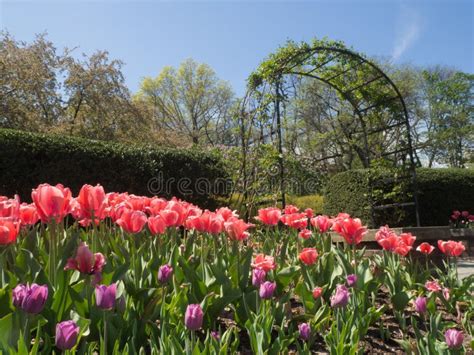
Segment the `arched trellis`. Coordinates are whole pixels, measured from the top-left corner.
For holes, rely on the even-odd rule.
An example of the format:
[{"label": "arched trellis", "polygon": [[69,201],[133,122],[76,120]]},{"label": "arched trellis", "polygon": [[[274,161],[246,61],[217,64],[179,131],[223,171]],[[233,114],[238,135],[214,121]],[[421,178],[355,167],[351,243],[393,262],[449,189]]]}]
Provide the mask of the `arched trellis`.
[{"label": "arched trellis", "polygon": [[[372,206],[372,217],[376,211],[389,208],[413,206],[415,211],[417,225],[419,225],[415,162],[410,131],[410,124],[407,107],[402,95],[396,85],[380,67],[365,56],[345,47],[342,42],[323,40],[315,40],[310,44],[289,42],[267,58],[249,78],[249,90],[256,90],[264,85],[271,88],[276,119],[276,130],[280,160],[282,203],[285,204],[285,196],[281,112],[281,104],[286,99],[281,88],[286,76],[294,76],[315,79],[334,90],[339,98],[349,104],[353,111],[354,123],[357,127],[350,132],[350,140],[357,143],[352,144],[364,168],[370,168],[382,159],[402,168],[407,173],[401,174],[401,178],[410,180],[412,200],[380,205],[374,202]],[[384,150],[374,149],[374,142],[385,140]]]}]

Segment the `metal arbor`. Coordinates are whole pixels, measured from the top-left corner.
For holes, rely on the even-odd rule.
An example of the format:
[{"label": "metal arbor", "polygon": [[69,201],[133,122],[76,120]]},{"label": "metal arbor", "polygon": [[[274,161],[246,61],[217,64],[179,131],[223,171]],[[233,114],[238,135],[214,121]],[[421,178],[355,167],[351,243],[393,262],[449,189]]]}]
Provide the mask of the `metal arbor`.
[{"label": "metal arbor", "polygon": [[[338,98],[348,103],[351,107],[353,119],[350,138],[364,168],[372,168],[382,161],[400,170],[394,175],[393,181],[408,181],[410,193],[405,199],[394,203],[386,203],[374,197],[375,181],[370,181],[372,209],[371,213],[373,222],[378,211],[395,208],[414,208],[417,226],[419,224],[416,172],[408,112],[404,99],[396,85],[380,67],[361,54],[347,48],[341,42],[313,40],[312,44],[290,42],[268,57],[249,78],[249,86],[255,88],[265,83],[272,87],[276,120],[276,130],[282,175],[282,202],[285,203],[282,132],[280,107],[285,98],[282,94],[282,84],[287,76],[295,76],[316,79],[334,90]],[[383,141],[384,149],[378,149]]]}]

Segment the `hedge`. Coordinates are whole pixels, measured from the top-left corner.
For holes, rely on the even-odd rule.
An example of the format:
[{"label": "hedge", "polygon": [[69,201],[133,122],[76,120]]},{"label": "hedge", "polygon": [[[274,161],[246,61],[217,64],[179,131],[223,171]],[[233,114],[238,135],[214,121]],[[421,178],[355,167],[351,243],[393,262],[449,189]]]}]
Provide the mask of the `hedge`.
[{"label": "hedge", "polygon": [[[418,196],[420,221],[422,226],[433,226],[448,225],[452,210],[465,210],[474,211],[474,171],[467,169],[457,169],[449,168],[437,169],[419,168],[417,172]],[[401,216],[395,213],[394,209],[388,209],[376,216],[375,226],[371,225],[371,215],[369,199],[368,170],[353,170],[333,175],[326,185],[324,199],[324,213],[332,215],[344,211],[358,217],[373,227],[386,224],[394,226],[415,226],[415,219],[414,208],[405,207],[405,214]],[[389,182],[382,184],[385,191],[392,190]]]},{"label": "hedge", "polygon": [[205,152],[198,149],[172,149],[132,144],[123,144],[46,134],[37,134],[0,128],[0,166],[2,170],[0,177],[0,195],[8,195],[19,194],[22,200],[30,200],[31,189],[41,183],[46,182],[53,184],[60,183],[71,188],[73,193],[77,193],[83,184],[102,184],[107,191],[127,192],[142,195],[156,194],[168,198],[176,196],[205,207],[214,207],[215,196],[225,195],[224,184],[227,178],[222,162],[218,155],[211,152]]}]

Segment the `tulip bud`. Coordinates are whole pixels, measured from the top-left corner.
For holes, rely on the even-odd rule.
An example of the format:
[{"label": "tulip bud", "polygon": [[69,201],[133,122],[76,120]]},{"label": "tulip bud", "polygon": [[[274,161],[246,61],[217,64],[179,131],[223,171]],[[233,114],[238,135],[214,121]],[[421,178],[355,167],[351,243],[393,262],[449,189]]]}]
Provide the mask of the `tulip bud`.
[{"label": "tulip bud", "polygon": [[220,335],[218,331],[211,331],[211,335],[215,340],[219,341],[220,339]]},{"label": "tulip bud", "polygon": [[168,282],[171,277],[173,272],[173,268],[169,265],[165,264],[160,267],[158,273],[158,279],[161,284],[164,284]]},{"label": "tulip bud", "polygon": [[276,283],[274,282],[266,281],[260,285],[259,294],[262,299],[270,299],[273,295],[274,292],[276,288]]},{"label": "tulip bud", "polygon": [[79,333],[80,329],[73,320],[68,320],[70,321],[65,321],[57,324],[56,327],[55,343],[57,348],[64,351],[69,350],[75,346]]},{"label": "tulip bud", "polygon": [[350,287],[354,287],[356,285],[357,281],[357,275],[353,274],[351,274],[346,277],[347,286],[348,285]]},{"label": "tulip bud", "polygon": [[252,273],[252,285],[255,287],[260,287],[260,285],[264,282],[265,282],[266,273],[264,270],[260,269],[254,269]]},{"label": "tulip bud", "polygon": [[461,347],[463,343],[464,337],[462,332],[455,329],[448,329],[445,333],[445,339],[446,343],[450,349],[456,349]]},{"label": "tulip bud", "polygon": [[109,310],[113,309],[115,305],[116,293],[116,285],[115,283],[108,286],[104,285],[100,285],[96,287],[95,291],[96,299],[96,303],[98,307],[104,310]]},{"label": "tulip bud", "polygon": [[306,341],[309,340],[311,332],[311,329],[309,324],[307,323],[303,323],[298,325],[299,332],[299,336],[302,340]]},{"label": "tulip bud", "polygon": [[416,312],[420,314],[424,314],[427,310],[427,298],[425,297],[417,297],[414,302],[414,307]]},{"label": "tulip bud", "polygon": [[312,292],[313,297],[314,299],[318,299],[322,294],[323,290],[321,287],[315,287]]},{"label": "tulip bud", "polygon": [[201,306],[198,304],[191,304],[187,306],[187,307],[185,315],[185,324],[188,329],[194,331],[199,329],[202,327],[203,319],[203,312]]}]

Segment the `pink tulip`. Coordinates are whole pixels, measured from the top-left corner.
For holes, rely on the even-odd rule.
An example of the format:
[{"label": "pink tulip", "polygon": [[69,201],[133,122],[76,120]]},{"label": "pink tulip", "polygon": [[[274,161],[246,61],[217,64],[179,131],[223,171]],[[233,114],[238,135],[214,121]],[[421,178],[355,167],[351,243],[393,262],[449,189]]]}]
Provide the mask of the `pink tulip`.
[{"label": "pink tulip", "polygon": [[461,347],[463,343],[464,339],[463,333],[462,332],[455,329],[448,329],[445,333],[445,341],[449,348],[452,349],[457,349]]},{"label": "pink tulip", "polygon": [[286,205],[286,207],[284,209],[284,214],[293,214],[298,212],[299,210],[299,208],[293,205]]},{"label": "pink tulip", "polygon": [[105,258],[101,253],[97,253],[93,254],[90,250],[85,242],[81,242],[77,250],[76,257],[74,258],[69,258],[66,265],[64,269],[67,270],[76,270],[84,274],[92,275],[101,273],[104,265],[105,265]]},{"label": "pink tulip", "polygon": [[276,268],[276,265],[273,257],[262,254],[257,254],[251,266],[255,269],[257,269],[265,271],[266,273]]},{"label": "pink tulip", "polygon": [[109,286],[104,285],[100,285],[96,286],[95,293],[96,299],[96,303],[99,308],[106,310],[110,310],[114,308],[116,299],[116,284],[114,283]]},{"label": "pink tulip", "polygon": [[233,211],[227,207],[223,207],[216,210],[217,215],[218,214],[221,215],[224,220],[225,221],[229,220],[231,217],[238,218],[239,216],[235,210]]},{"label": "pink tulip", "polygon": [[268,299],[272,298],[274,292],[276,288],[276,283],[274,282],[266,281],[260,285],[259,292],[259,296],[263,299]]},{"label": "pink tulip", "polygon": [[20,200],[18,194],[17,196],[16,194],[14,199],[9,199],[6,197],[2,196],[2,199],[0,199],[0,218],[3,219],[8,219],[12,221],[15,221],[19,219],[20,211]]},{"label": "pink tulip", "polygon": [[85,184],[81,189],[77,198],[77,201],[80,207],[81,211],[81,219],[91,219],[93,215],[95,219],[101,220],[106,217],[105,213],[106,203],[106,195],[102,186],[100,185],[93,186]]},{"label": "pink tulip", "polygon": [[201,328],[202,327],[203,319],[203,314],[204,316],[201,306],[198,304],[191,304],[187,306],[187,307],[185,315],[185,326],[190,330],[195,331]]},{"label": "pink tulip", "polygon": [[330,228],[332,224],[332,220],[327,216],[321,215],[313,218],[312,217],[310,221],[312,225],[312,226],[318,229],[320,233],[326,233]]},{"label": "pink tulip", "polygon": [[339,234],[345,239],[348,244],[359,244],[362,240],[363,236],[367,233],[367,227],[362,225],[361,219],[355,218],[345,218],[343,219],[337,219],[332,227],[333,230]]},{"label": "pink tulip", "polygon": [[305,248],[300,252],[299,256],[299,260],[305,264],[309,266],[309,265],[313,265],[317,260],[318,256],[317,250],[314,248]]},{"label": "pink tulip", "polygon": [[454,241],[451,240],[447,241],[438,240],[438,247],[441,251],[441,252],[450,257],[457,257],[461,255],[465,250],[465,247],[462,242],[458,242]]},{"label": "pink tulip", "polygon": [[22,226],[29,226],[33,225],[37,223],[39,219],[39,216],[37,212],[36,207],[34,204],[28,204],[24,203],[20,205],[19,214],[19,216],[21,223]]},{"label": "pink tulip", "polygon": [[315,287],[312,292],[312,295],[314,299],[319,299],[317,298],[321,297],[323,290],[321,287]]},{"label": "pink tulip", "polygon": [[275,207],[267,207],[269,208],[264,208],[259,210],[258,213],[258,217],[255,217],[255,219],[261,222],[266,225],[272,226],[277,225],[280,219],[281,215],[281,210]]},{"label": "pink tulip", "polygon": [[331,298],[331,307],[335,308],[340,307],[344,307],[348,304],[350,295],[345,285],[339,285],[336,287],[336,291],[335,293]]},{"label": "pink tulip", "polygon": [[266,273],[264,270],[260,269],[254,269],[252,272],[252,285],[255,287],[260,287],[260,286],[264,281],[265,283]]},{"label": "pink tulip", "polygon": [[52,186],[48,184],[42,184],[32,191],[32,199],[37,209],[37,212],[39,216],[44,223],[48,223],[54,220],[59,223],[70,211],[71,191],[67,188],[63,187],[63,185],[59,184]]},{"label": "pink tulip", "polygon": [[432,253],[434,251],[435,247],[426,242],[423,242],[415,249],[423,254],[428,255]]},{"label": "pink tulip", "polygon": [[310,238],[312,236],[312,232],[311,231],[307,229],[305,229],[301,230],[298,234],[298,236],[305,240]]},{"label": "pink tulip", "polygon": [[306,228],[308,223],[308,219],[305,213],[293,213],[291,214],[285,214],[279,219],[283,222],[282,223],[291,228],[298,229],[302,229]]},{"label": "pink tulip", "polygon": [[435,280],[431,281],[427,281],[425,284],[425,288],[429,291],[434,292],[440,292],[442,289],[441,285]]},{"label": "pink tulip", "polygon": [[151,234],[155,235],[160,234],[164,234],[167,228],[166,224],[164,220],[161,216],[157,215],[158,216],[154,216],[148,217],[148,227],[151,233]]},{"label": "pink tulip", "polygon": [[122,213],[120,217],[116,222],[124,231],[128,233],[135,234],[141,232],[144,226],[147,222],[147,217],[145,213],[141,211],[137,211],[133,210],[125,209]]},{"label": "pink tulip", "polygon": [[240,219],[233,217],[229,218],[224,224],[224,228],[229,238],[229,239],[238,241],[247,239],[250,235],[247,230],[255,225],[247,223]]},{"label": "pink tulip", "polygon": [[4,218],[0,218],[0,245],[5,245],[14,243],[16,241],[19,231],[19,223],[10,221],[10,220]]}]

